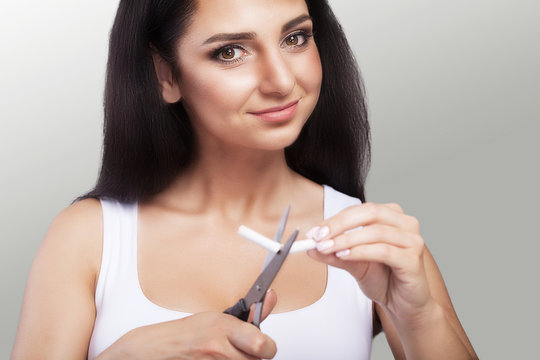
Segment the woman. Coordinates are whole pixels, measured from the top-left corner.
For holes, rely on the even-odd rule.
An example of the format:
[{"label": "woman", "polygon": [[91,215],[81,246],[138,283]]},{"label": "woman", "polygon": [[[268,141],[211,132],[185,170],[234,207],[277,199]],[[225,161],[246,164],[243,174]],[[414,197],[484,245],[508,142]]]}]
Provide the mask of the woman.
[{"label": "woman", "polygon": [[[418,221],[404,213],[398,205],[364,203],[364,183],[369,157],[369,135],[362,88],[351,52],[337,22],[325,1],[283,0],[121,1],[112,31],[105,98],[105,139],[101,173],[95,189],[59,215],[53,222],[32,267],[12,358],[185,359],[213,358],[234,359],[272,358],[287,359],[356,359],[369,358],[371,337],[383,329],[397,359],[468,359],[476,356],[456,316],[436,265],[419,234]],[[266,297],[262,331],[223,312],[243,295],[259,271],[267,253],[235,235],[240,223],[271,236],[286,204],[292,204],[286,235],[298,226],[302,234],[317,241],[317,249],[289,256]]]}]

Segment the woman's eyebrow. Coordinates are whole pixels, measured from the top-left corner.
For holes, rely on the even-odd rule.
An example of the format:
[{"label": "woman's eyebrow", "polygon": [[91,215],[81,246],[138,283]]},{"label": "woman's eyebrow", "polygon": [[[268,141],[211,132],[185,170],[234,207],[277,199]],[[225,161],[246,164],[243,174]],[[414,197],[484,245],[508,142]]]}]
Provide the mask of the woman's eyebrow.
[{"label": "woman's eyebrow", "polygon": [[[256,34],[252,32],[241,32],[239,33],[220,33],[212,36],[203,42],[203,45],[205,45],[216,42],[222,42],[244,40],[251,40],[255,38]],[[284,24],[282,28],[282,32],[286,32],[291,29],[307,20],[313,19],[307,14],[303,14],[291,20]]]},{"label": "woman's eyebrow", "polygon": [[282,32],[286,32],[290,30],[300,24],[307,20],[312,20],[311,16],[307,15],[308,14],[303,14],[289,21],[285,24],[284,24],[282,28]]},{"label": "woman's eyebrow", "polygon": [[215,42],[235,41],[240,40],[251,40],[255,38],[256,34],[252,32],[243,32],[239,33],[220,33],[212,36],[205,41],[204,41],[203,45],[204,45]]}]

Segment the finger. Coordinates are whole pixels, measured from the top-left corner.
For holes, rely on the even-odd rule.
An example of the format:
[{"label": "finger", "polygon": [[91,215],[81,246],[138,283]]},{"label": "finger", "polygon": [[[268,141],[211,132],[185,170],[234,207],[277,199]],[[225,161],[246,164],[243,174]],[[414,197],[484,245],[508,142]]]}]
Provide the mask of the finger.
[{"label": "finger", "polygon": [[239,322],[237,327],[230,332],[228,336],[229,341],[234,347],[250,356],[251,356],[261,359],[261,358],[268,359],[273,358],[277,352],[277,348],[275,343],[268,335],[264,334],[256,327],[246,322]]},{"label": "finger", "polygon": [[306,253],[313,259],[334,267],[340,268],[349,272],[357,279],[361,279],[370,266],[370,263],[366,261],[346,261],[341,259],[337,257],[333,254],[326,255],[319,252],[315,250],[311,250]]},{"label": "finger", "polygon": [[405,214],[395,209],[396,205],[385,205],[370,203],[365,203],[349,207],[343,210],[336,215],[326,220],[319,226],[307,232],[306,236],[318,241],[330,238],[359,227],[374,224],[386,225],[401,228],[413,232],[418,232],[419,228],[418,222],[416,218]]},{"label": "finger", "polygon": [[328,254],[361,245],[377,243],[384,243],[405,249],[412,248],[419,250],[424,246],[423,240],[419,234],[406,232],[401,229],[395,227],[384,225],[369,225],[356,230],[342,234],[331,239],[324,240],[317,242],[317,250],[324,254]]},{"label": "finger", "polygon": [[404,213],[403,209],[402,208],[399,204],[395,203],[386,203],[381,205],[388,207],[393,210],[400,213]]},{"label": "finger", "polygon": [[[275,292],[271,289],[269,289],[266,293],[262,310],[261,321],[261,322],[270,314],[277,302],[277,297]],[[254,303],[251,307],[249,316],[248,317],[248,322],[253,322],[255,306],[255,304]]]},{"label": "finger", "polygon": [[315,249],[307,251],[308,256],[316,260],[332,266],[344,269],[348,268],[346,267],[351,263],[340,259],[340,258],[336,257],[334,253],[328,254],[324,254],[320,252]]},{"label": "finger", "polygon": [[391,245],[379,243],[374,244],[369,244],[344,250],[336,253],[336,257],[343,261],[352,261],[375,262],[384,264],[393,269],[404,269],[410,267],[414,262],[414,258],[419,258],[410,251],[404,250]]},{"label": "finger", "polygon": [[267,293],[265,297],[262,313],[261,321],[264,321],[266,318],[271,312],[275,306],[277,302],[277,296],[274,290],[270,289]]}]

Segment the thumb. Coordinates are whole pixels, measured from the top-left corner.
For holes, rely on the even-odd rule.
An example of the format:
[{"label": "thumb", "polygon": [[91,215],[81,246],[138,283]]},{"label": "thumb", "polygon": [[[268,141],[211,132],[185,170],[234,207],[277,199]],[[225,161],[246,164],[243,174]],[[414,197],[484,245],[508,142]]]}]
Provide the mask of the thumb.
[{"label": "thumb", "polygon": [[[274,290],[273,289],[269,289],[266,294],[263,306],[261,318],[261,322],[265,320],[266,318],[271,312],[275,306],[277,302],[277,296]],[[252,322],[254,317],[255,304],[251,306],[250,313],[248,318],[248,322]]]}]

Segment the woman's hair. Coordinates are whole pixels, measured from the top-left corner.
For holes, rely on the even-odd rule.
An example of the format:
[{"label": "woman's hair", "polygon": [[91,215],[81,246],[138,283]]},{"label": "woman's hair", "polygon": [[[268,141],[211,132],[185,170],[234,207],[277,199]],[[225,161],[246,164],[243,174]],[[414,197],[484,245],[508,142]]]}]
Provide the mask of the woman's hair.
[{"label": "woman's hair", "polygon": [[[99,197],[113,198],[123,201],[143,200],[159,192],[169,185],[178,174],[189,166],[197,156],[193,128],[181,102],[169,104],[163,101],[152,58],[152,51],[156,52],[176,70],[176,49],[179,38],[186,32],[197,5],[197,0],[121,0],[110,35],[109,52],[104,99],[104,138],[102,163],[98,180],[94,189],[80,198]],[[327,184],[340,191],[365,201],[364,186],[370,159],[370,140],[363,86],[355,60],[342,29],[326,0],[306,0],[314,26],[314,38],[319,50],[323,72],[322,86],[318,103],[296,141],[284,151],[288,165],[296,172],[320,184]]]}]

